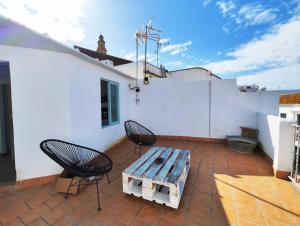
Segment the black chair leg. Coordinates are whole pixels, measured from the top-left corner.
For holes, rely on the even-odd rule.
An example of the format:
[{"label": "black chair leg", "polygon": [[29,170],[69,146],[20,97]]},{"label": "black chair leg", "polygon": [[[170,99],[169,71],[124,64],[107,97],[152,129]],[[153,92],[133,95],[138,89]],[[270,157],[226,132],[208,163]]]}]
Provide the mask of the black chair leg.
[{"label": "black chair leg", "polygon": [[108,183],[110,183],[110,180],[107,173],[106,175]]},{"label": "black chair leg", "polygon": [[67,193],[65,195],[65,199],[67,199],[69,191],[70,191],[70,187],[72,186],[74,177],[72,177],[71,181],[68,188]]},{"label": "black chair leg", "polygon": [[97,178],[96,180],[96,184],[95,182],[97,190],[97,195],[98,207],[98,211],[100,211],[101,210],[100,205],[99,192],[98,184],[99,180]]}]

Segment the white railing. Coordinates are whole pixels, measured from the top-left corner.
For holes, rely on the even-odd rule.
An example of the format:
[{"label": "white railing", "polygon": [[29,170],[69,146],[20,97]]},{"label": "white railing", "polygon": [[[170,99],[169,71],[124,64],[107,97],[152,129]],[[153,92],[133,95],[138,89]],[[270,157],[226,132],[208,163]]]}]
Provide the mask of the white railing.
[{"label": "white railing", "polygon": [[294,139],[293,157],[292,160],[291,173],[290,177],[289,177],[293,184],[300,190],[300,125],[293,124],[292,126],[295,128]]}]

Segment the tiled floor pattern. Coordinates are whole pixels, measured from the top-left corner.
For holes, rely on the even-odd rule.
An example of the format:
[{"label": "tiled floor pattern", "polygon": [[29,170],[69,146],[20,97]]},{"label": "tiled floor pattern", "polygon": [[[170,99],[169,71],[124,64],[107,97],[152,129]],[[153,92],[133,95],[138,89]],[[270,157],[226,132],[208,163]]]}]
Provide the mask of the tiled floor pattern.
[{"label": "tiled floor pattern", "polygon": [[42,226],[49,225],[112,226],[122,226],[126,225],[137,226],[178,226],[182,225],[189,226],[225,226],[229,225],[242,226],[285,226],[289,225],[300,226],[300,195],[294,189],[289,182],[273,178],[271,164],[264,156],[258,153],[250,155],[241,154],[231,151],[226,144],[217,144],[201,142],[165,140],[159,140],[157,145],[187,149],[191,150],[191,167],[184,193],[179,209],[175,210],[141,199],[127,195],[122,193],[122,186],[121,171],[136,159],[132,154],[133,144],[127,141],[117,147],[110,156],[115,164],[110,176],[112,182],[108,185],[106,179],[100,182],[102,212],[96,212],[96,186],[88,186],[78,195],[70,195],[69,200],[64,200],[63,195],[55,192],[52,185],[46,185],[9,192],[0,193],[0,225],[10,225],[17,226],[22,225]]}]

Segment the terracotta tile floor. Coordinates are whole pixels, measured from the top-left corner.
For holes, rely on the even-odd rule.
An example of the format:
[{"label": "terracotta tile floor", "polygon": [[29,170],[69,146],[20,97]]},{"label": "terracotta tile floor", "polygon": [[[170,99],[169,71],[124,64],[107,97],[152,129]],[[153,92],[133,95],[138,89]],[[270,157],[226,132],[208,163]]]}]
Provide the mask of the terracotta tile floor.
[{"label": "terracotta tile floor", "polygon": [[287,181],[273,178],[271,165],[265,157],[260,154],[244,155],[231,151],[226,144],[216,144],[200,142],[174,141],[168,140],[159,140],[157,145],[189,149],[191,153],[191,168],[183,196],[178,211],[145,200],[123,194],[122,189],[121,171],[137,158],[132,153],[133,144],[125,142],[111,153],[114,164],[114,168],[110,175],[111,183],[107,184],[106,180],[101,181],[101,201],[102,211],[97,212],[95,186],[86,187],[78,196],[70,195],[68,200],[63,200],[63,195],[55,192],[52,185],[46,185],[4,193],[0,193],[0,225],[86,225],[103,225],[107,226],[114,225],[150,226],[148,225],[167,226],[183,225],[190,226],[224,226],[228,225],[243,226],[260,226],[264,225],[273,226],[300,225],[300,196]]}]

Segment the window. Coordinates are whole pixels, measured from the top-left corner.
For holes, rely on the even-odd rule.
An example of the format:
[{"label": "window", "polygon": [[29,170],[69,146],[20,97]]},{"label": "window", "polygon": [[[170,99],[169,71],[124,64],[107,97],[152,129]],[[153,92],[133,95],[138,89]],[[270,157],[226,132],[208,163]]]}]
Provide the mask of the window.
[{"label": "window", "polygon": [[285,113],[280,113],[280,117],[282,118],[286,118],[287,116],[287,114]]},{"label": "window", "polygon": [[101,108],[102,116],[101,114],[102,122],[102,127],[107,127],[105,126],[113,125],[119,123],[119,85],[118,83],[107,80],[101,79]]},{"label": "window", "polygon": [[300,114],[297,114],[297,124],[300,125]]}]

